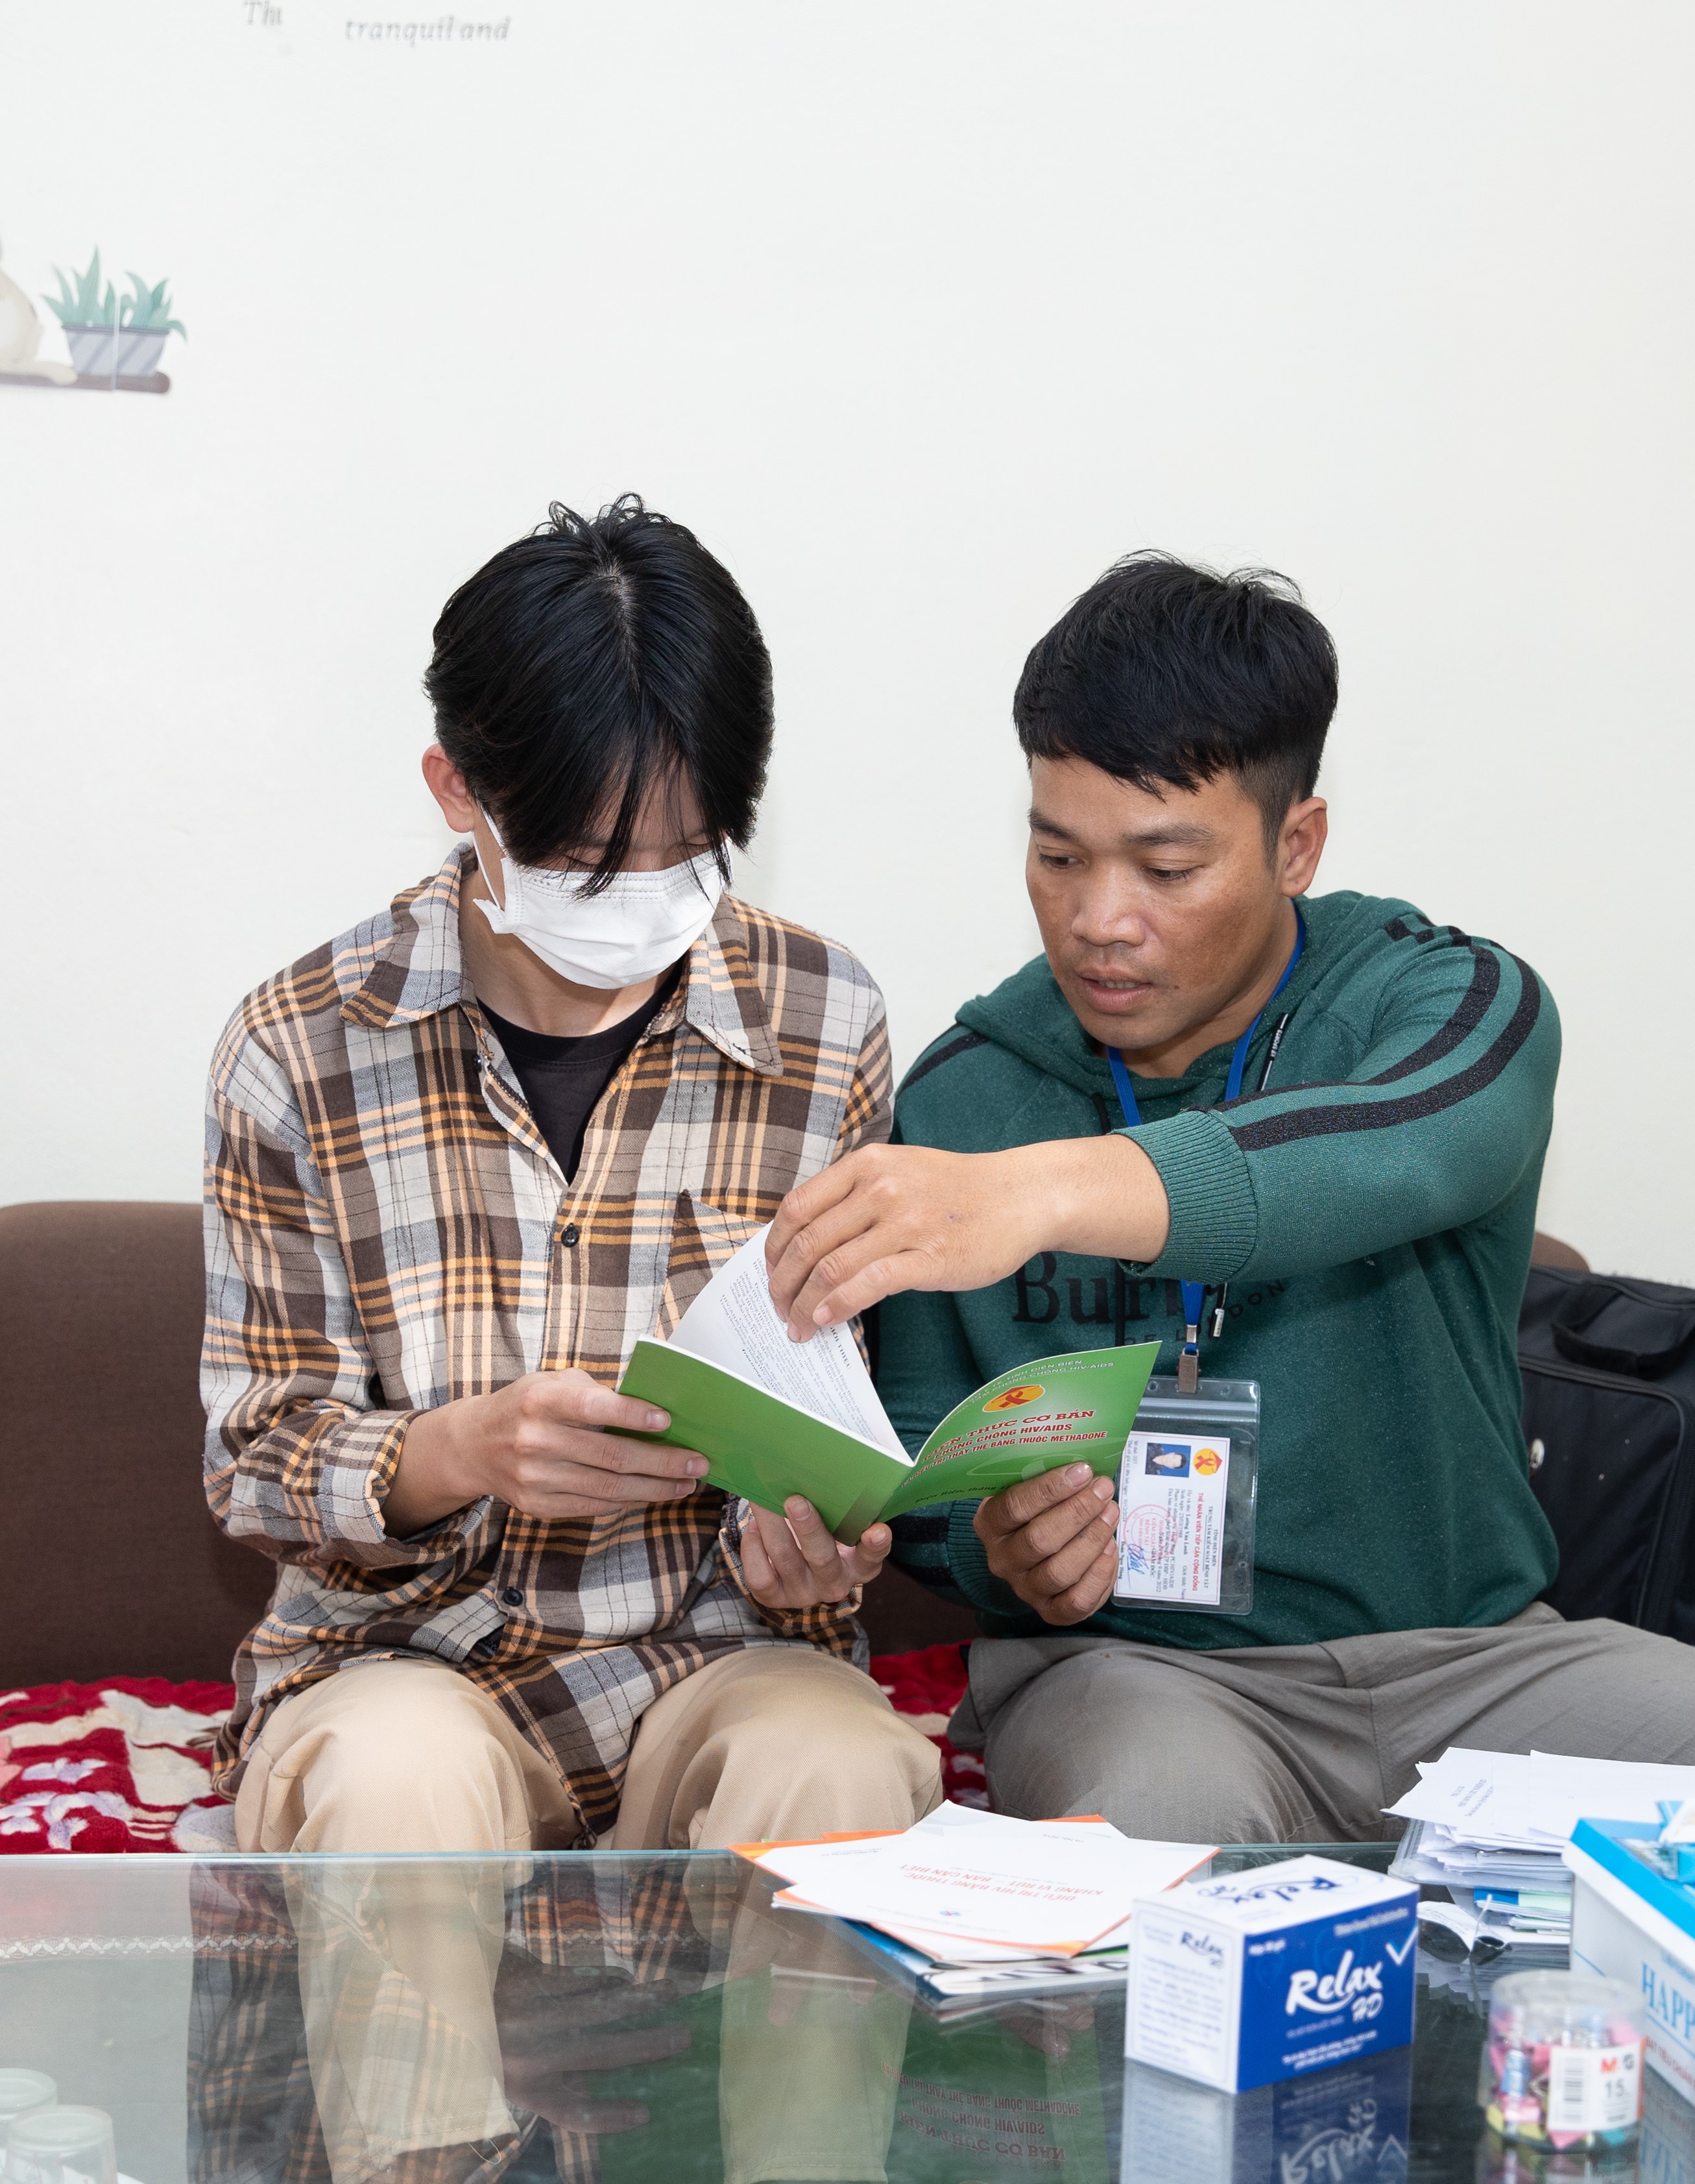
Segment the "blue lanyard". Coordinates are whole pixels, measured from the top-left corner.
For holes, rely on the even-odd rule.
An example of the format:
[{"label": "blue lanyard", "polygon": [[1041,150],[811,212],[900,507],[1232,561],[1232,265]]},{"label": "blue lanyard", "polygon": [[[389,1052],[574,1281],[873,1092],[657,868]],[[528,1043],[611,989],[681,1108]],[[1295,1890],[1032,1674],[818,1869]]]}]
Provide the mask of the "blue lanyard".
[{"label": "blue lanyard", "polygon": [[[1233,1101],[1240,1095],[1250,1045],[1266,1011],[1286,989],[1302,956],[1305,938],[1304,922],[1297,908],[1298,934],[1293,950],[1264,1007],[1241,1035],[1235,1046],[1226,1083],[1225,1101]],[[1199,1328],[1204,1303],[1204,1284],[1184,1280],[1181,1284],[1185,1325],[1184,1359],[1198,1358]],[[1127,1067],[1120,1050],[1109,1047],[1107,1054],[1125,1122],[1134,1128],[1142,1121]],[[1275,1039],[1266,1072],[1269,1079],[1270,1061],[1275,1059],[1282,1027],[1279,1027],[1279,1039]],[[1180,1378],[1187,1378],[1180,1365]]]}]

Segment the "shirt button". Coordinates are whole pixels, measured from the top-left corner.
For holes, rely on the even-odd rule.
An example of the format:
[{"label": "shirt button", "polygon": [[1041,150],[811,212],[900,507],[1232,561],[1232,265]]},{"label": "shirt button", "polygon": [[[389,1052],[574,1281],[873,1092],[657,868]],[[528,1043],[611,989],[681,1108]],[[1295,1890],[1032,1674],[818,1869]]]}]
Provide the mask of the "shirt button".
[{"label": "shirt button", "polygon": [[523,1606],[525,1596],[521,1589],[508,1587],[503,1591],[501,1596],[503,1604],[511,1607]]},{"label": "shirt button", "polygon": [[580,1231],[576,1224],[568,1224],[563,1232],[562,1240],[566,1248],[575,1248],[580,1240]]}]

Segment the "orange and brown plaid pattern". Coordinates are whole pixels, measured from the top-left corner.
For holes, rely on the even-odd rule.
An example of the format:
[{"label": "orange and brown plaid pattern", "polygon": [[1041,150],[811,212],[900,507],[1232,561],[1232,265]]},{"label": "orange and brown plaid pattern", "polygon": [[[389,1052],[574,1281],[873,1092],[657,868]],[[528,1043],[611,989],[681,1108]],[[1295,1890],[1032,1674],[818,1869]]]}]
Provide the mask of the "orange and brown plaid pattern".
[{"label": "orange and brown plaid pattern", "polygon": [[890,1070],[881,994],[853,956],[799,928],[725,896],[681,980],[591,1117],[575,1179],[564,1183],[472,991],[458,945],[459,883],[468,850],[456,850],[439,872],[379,915],[267,982],[239,1007],[214,1055],[209,1089],[206,1192],[208,1317],[202,1369],[208,1497],[220,1524],[279,1562],[270,1610],[237,1655],[236,1707],[219,1747],[220,1786],[231,1791],[264,1711],[286,1695],[353,1660],[415,1653],[454,1664],[499,1701],[572,1788],[589,1841],[614,1818],[629,1745],[640,1715],[667,1687],[718,1655],[750,1643],[806,1642],[864,1658],[850,1606],[791,1613],[759,1608],[746,1591],[738,1556],[742,1507],[715,1490],[592,1522],[538,1521],[488,1498],[408,1539],[387,1535],[381,1507],[411,1416],[536,1370],[577,1366],[612,1384],[638,1337],[670,1329],[711,1272],[771,1215],[790,1186],[889,1127]]}]

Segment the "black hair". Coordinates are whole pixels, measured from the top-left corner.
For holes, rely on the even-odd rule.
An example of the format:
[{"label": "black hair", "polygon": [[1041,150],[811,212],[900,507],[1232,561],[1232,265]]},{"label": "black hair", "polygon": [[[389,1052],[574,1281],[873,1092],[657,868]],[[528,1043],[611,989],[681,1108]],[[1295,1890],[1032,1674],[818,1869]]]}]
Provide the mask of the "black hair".
[{"label": "black hair", "polygon": [[433,654],[424,679],[441,744],[519,863],[542,864],[576,852],[604,829],[588,891],[604,885],[627,859],[632,831],[647,792],[685,781],[694,791],[722,873],[729,878],[728,844],[744,848],[751,837],[772,744],[773,709],[770,658],[753,614],[729,571],[686,529],[627,493],[591,520],[555,502],[544,525],[496,554],[449,598],[433,630]]},{"label": "black hair", "polygon": [[1269,570],[1242,570],[1225,575],[1149,550],[1115,562],[1029,653],[1014,699],[1014,719],[1025,758],[1079,759],[1150,792],[1163,783],[1189,790],[1228,770],[1263,809],[1269,854],[1292,803],[1312,794],[1337,694],[1337,663],[1332,640],[1290,581]]}]

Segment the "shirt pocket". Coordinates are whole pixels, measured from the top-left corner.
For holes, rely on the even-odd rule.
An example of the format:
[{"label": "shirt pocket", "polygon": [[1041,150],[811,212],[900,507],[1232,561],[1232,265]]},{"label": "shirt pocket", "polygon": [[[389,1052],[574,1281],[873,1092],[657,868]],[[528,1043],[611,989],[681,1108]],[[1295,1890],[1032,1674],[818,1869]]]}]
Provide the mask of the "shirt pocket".
[{"label": "shirt pocket", "polygon": [[656,1334],[667,1340],[687,1308],[712,1278],[753,1235],[768,1224],[768,1219],[733,1213],[684,1190],[679,1194],[673,1221],[666,1278],[660,1303]]}]

